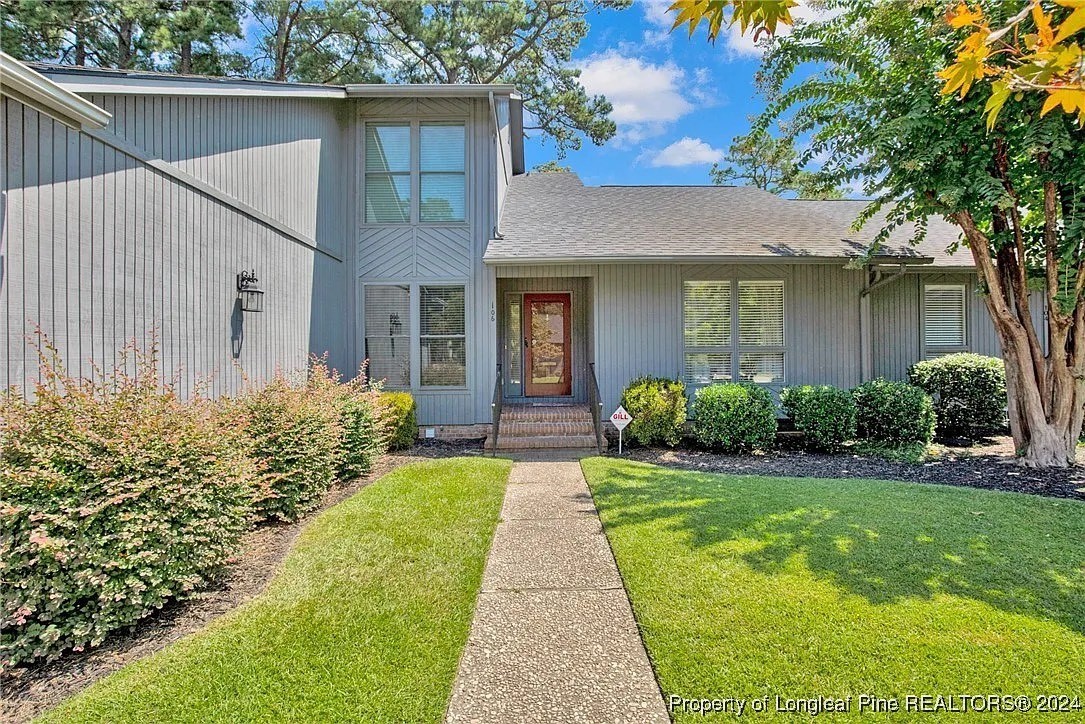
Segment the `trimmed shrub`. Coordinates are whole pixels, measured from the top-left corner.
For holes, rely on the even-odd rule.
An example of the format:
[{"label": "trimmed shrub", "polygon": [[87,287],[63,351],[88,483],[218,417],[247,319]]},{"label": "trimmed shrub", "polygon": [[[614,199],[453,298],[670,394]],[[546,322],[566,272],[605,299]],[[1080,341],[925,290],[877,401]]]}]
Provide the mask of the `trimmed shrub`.
[{"label": "trimmed shrub", "polygon": [[380,404],[384,407],[387,418],[388,432],[388,449],[406,449],[414,445],[418,434],[418,429],[416,417],[416,406],[413,398],[408,392],[381,392],[379,398]]},{"label": "trimmed shrub", "polygon": [[829,385],[809,386],[785,387],[780,397],[783,408],[798,430],[802,432],[804,445],[810,450],[835,452],[856,435],[856,404],[850,392]]},{"label": "trimmed shrub", "polygon": [[687,401],[684,384],[678,380],[647,376],[633,380],[625,389],[621,398],[621,404],[633,418],[627,429],[628,435],[640,445],[649,445],[662,443],[673,447],[680,442],[686,417]]},{"label": "trimmed shrub", "polygon": [[[62,650],[98,645],[109,632],[135,623],[171,600],[185,598],[210,581],[236,551],[240,535],[248,527],[249,499],[255,473],[241,435],[246,423],[234,411],[201,398],[184,403],[172,387],[161,383],[152,352],[146,355],[130,347],[117,371],[88,380],[66,377],[54,354],[42,361],[43,380],[31,402],[10,394],[0,399],[0,567],[3,577],[0,668],[34,660],[55,658]],[[135,377],[122,371],[134,356]]]},{"label": "trimmed shrub", "polygon": [[878,378],[852,389],[857,411],[857,434],[861,439],[893,446],[900,446],[915,443],[929,444],[933,438],[936,417],[932,400],[922,389],[904,382],[893,382]]},{"label": "trimmed shrub", "polygon": [[693,401],[694,430],[697,441],[708,448],[729,452],[736,452],[771,448],[777,429],[775,407],[771,395],[764,389],[751,383],[727,383],[707,386],[697,391]]},{"label": "trimmed shrub", "polygon": [[923,389],[932,397],[937,418],[937,431],[940,436],[979,436],[999,430],[1005,425],[1007,401],[1005,367],[1001,359],[968,353],[961,353],[916,363],[908,372],[911,383]]},{"label": "trimmed shrub", "polygon": [[321,498],[333,482],[340,463],[343,433],[337,396],[321,383],[297,384],[278,373],[264,388],[245,392],[238,401],[249,419],[250,454],[260,464],[260,474],[254,497],[254,510],[259,520],[295,521],[318,505]]},{"label": "trimmed shrub", "polygon": [[378,403],[378,391],[371,388],[366,381],[364,370],[350,382],[342,383],[339,373],[328,366],[326,357],[312,357],[306,386],[311,394],[328,396],[336,407],[341,435],[337,452],[337,477],[343,480],[350,480],[361,476],[370,471],[377,459],[386,449],[388,434],[384,412]]}]

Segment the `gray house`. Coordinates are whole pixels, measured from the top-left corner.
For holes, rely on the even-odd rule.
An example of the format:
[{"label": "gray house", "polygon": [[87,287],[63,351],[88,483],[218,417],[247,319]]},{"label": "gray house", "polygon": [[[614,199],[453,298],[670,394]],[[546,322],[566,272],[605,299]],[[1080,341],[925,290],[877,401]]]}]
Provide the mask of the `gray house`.
[{"label": "gray house", "polygon": [[177,375],[186,391],[201,382],[217,395],[237,390],[243,373],[255,379],[304,366],[309,353],[322,354],[348,375],[368,360],[370,377],[414,394],[424,435],[485,434],[501,410],[504,445],[596,444],[589,410],[612,410],[629,379],[646,374],[681,377],[692,387],[724,380],[748,380],[774,389],[805,382],[851,386],[877,376],[901,379],[914,361],[963,349],[998,355],[998,341],[984,309],[969,255],[945,251],[958,237],[952,226],[932,221],[925,243],[909,247],[910,229],[899,230],[871,263],[856,264],[877,228],[856,234],[849,229],[863,201],[789,201],[755,189],[727,187],[587,187],[573,174],[524,174],[521,100],[512,86],[311,85],[24,65],[4,55],[0,86],[3,93],[2,312],[5,384],[30,392],[36,377],[36,357],[25,338],[39,324],[75,372],[89,373],[91,363],[112,365],[125,340],[157,334],[166,373]]}]

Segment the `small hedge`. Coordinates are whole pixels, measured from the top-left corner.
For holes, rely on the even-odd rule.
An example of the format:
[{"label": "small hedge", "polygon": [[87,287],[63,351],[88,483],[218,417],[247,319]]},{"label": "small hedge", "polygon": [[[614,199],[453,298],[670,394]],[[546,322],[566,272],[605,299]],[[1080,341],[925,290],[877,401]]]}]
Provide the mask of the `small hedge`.
[{"label": "small hedge", "polygon": [[937,431],[940,436],[980,436],[997,431],[1005,425],[1007,401],[1005,367],[1001,359],[963,352],[917,363],[908,371],[911,383],[923,389],[932,397],[937,418]]},{"label": "small hedge", "polygon": [[416,417],[416,405],[412,396],[406,392],[387,391],[380,394],[379,400],[384,409],[388,431],[388,448],[395,450],[409,448],[415,444],[418,433],[418,427]]},{"label": "small hedge", "polygon": [[[249,389],[237,398],[182,400],[156,370],[157,349],[144,354],[130,346],[114,372],[88,380],[66,376],[49,343],[43,342],[42,379],[33,401],[0,394],[0,571],[4,583],[0,598],[0,669],[99,644],[110,631],[129,626],[173,599],[184,598],[216,577],[239,546],[241,533],[255,520],[294,520],[315,507],[336,477],[355,477],[369,470],[387,440],[386,409],[361,379],[344,385],[323,359],[314,360],[307,376],[296,381],[279,374],[262,389]],[[135,376],[124,372],[133,356]]]},{"label": "small hedge", "polygon": [[775,407],[771,395],[764,389],[756,385],[747,383],[726,383],[707,386],[697,391],[693,401],[694,431],[697,441],[705,447],[726,452],[737,452],[772,448],[777,430]]},{"label": "small hedge", "polygon": [[265,387],[245,393],[241,400],[241,405],[248,418],[248,436],[251,442],[250,453],[260,466],[260,474],[254,498],[254,510],[259,520],[295,521],[315,507],[334,480],[341,458],[342,430],[338,402],[333,395],[319,385],[293,383],[281,374],[277,374]]},{"label": "small hedge", "polygon": [[51,659],[70,647],[78,651],[99,644],[110,631],[131,625],[172,599],[185,598],[214,578],[233,553],[247,524],[255,469],[244,453],[244,418],[205,399],[183,402],[171,387],[162,387],[151,355],[137,355],[137,375],[131,378],[120,372],[93,381],[65,378],[56,361],[43,366],[46,383],[38,387],[32,403],[12,395],[0,398],[0,562],[3,580],[0,646],[0,669],[35,659]]},{"label": "small hedge", "polygon": [[864,440],[891,446],[902,446],[916,443],[929,444],[933,438],[936,419],[932,400],[922,389],[907,383],[877,379],[858,386],[852,390],[857,412],[857,436]]},{"label": "small hedge", "polygon": [[840,450],[844,443],[854,438],[856,434],[856,405],[851,392],[831,386],[801,386],[785,388],[781,394],[781,404],[788,417],[793,421],[795,428],[803,433],[804,446],[811,450],[832,452]]},{"label": "small hedge", "polygon": [[672,447],[680,443],[686,418],[687,401],[684,384],[678,380],[647,376],[636,379],[628,385],[621,396],[621,404],[633,418],[626,431],[631,438],[641,445],[665,444]]}]

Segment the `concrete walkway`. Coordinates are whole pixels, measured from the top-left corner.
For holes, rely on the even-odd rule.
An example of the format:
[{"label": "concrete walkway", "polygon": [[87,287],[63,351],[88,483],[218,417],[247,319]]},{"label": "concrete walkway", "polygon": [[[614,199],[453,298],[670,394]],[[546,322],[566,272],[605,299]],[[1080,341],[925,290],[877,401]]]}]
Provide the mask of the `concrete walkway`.
[{"label": "concrete walkway", "polygon": [[638,633],[627,598],[581,469],[575,457],[517,462],[512,469],[502,513],[488,561],[467,646],[462,658],[446,718],[447,722],[669,722],[663,700]]}]

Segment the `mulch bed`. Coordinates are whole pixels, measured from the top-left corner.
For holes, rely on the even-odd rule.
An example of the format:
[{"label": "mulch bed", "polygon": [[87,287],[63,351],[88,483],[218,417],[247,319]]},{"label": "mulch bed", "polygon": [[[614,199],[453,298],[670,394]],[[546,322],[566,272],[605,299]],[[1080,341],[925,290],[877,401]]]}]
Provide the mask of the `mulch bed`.
[{"label": "mulch bed", "polygon": [[390,453],[382,457],[368,476],[336,486],[329,490],[318,509],[296,523],[264,525],[249,532],[243,539],[241,552],[217,585],[185,601],[169,605],[141,621],[130,631],[118,631],[100,646],[84,653],[69,653],[48,664],[18,667],[0,677],[4,697],[0,701],[0,722],[27,722],[105,676],[136,660],[150,655],[189,634],[202,629],[216,619],[262,593],[284,560],[301,531],[316,514],[343,501],[373,481],[402,465],[426,459],[482,454],[482,441],[443,441],[427,440],[409,450]]},{"label": "mulch bed", "polygon": [[967,447],[937,446],[935,459],[922,463],[891,462],[877,457],[852,454],[819,454],[788,450],[780,450],[765,454],[725,455],[690,449],[631,448],[623,458],[694,471],[785,477],[862,478],[963,486],[1072,499],[1085,500],[1085,456],[1079,448],[1077,467],[1063,470],[1031,470],[1015,463],[1011,438],[998,437]]}]

